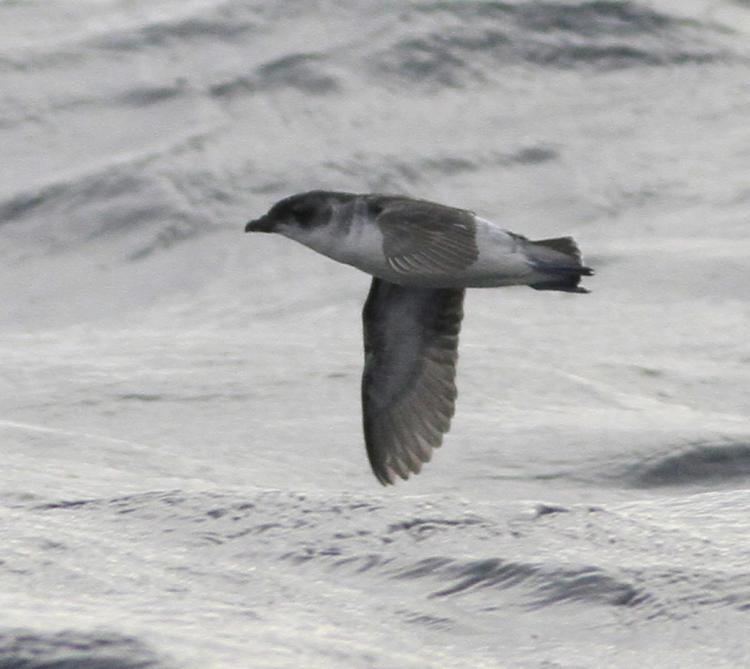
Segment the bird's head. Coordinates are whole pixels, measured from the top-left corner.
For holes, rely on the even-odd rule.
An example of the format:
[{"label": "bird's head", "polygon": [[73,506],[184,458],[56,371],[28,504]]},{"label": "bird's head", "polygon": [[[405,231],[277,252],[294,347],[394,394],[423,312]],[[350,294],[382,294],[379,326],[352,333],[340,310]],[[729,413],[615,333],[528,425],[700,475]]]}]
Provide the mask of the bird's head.
[{"label": "bird's head", "polygon": [[330,194],[323,191],[312,191],[288,197],[274,204],[266,214],[255,220],[248,222],[245,227],[245,232],[275,232],[291,238],[298,238],[330,222],[334,200]]}]

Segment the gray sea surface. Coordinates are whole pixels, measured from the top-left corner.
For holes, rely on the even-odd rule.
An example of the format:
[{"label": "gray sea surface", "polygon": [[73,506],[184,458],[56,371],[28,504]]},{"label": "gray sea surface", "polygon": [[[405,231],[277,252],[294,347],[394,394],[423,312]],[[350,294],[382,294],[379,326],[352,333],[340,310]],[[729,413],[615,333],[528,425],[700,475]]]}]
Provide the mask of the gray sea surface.
[{"label": "gray sea surface", "polygon": [[[555,0],[366,2],[362,0],[1,0],[0,22],[0,669],[279,668],[355,669],[750,667],[750,5],[746,0]],[[468,291],[461,341],[456,419],[444,445],[417,478],[383,489],[368,470],[358,402],[362,355],[360,312],[370,278],[275,236],[243,235],[243,224],[289,193],[315,188],[403,193],[468,208],[528,238],[574,235],[598,275],[587,280],[591,295],[542,293],[522,288]]]}]

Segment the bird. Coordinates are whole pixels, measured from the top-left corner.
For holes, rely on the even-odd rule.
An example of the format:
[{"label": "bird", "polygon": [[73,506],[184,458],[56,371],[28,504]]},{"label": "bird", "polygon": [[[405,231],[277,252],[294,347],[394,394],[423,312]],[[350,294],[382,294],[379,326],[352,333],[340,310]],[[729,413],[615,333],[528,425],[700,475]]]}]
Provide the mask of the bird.
[{"label": "bird", "polygon": [[373,474],[383,486],[419,473],[450,428],[457,396],[455,379],[465,288],[525,285],[534,289],[578,293],[590,292],[579,285],[582,276],[592,276],[593,270],[583,264],[578,246],[571,236],[533,241],[505,229],[469,210],[400,195],[313,190],[288,196],[274,204],[266,214],[245,224],[245,232],[276,233],[302,244],[323,255],[366,272],[373,277],[362,313],[365,360],[361,386],[362,420],[366,450]]}]

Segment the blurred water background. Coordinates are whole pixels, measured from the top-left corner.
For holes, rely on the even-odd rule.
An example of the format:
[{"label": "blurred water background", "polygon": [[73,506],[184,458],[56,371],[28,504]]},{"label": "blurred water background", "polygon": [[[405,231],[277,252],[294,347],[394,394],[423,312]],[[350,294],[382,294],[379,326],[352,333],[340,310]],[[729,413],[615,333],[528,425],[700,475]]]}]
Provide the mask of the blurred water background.
[{"label": "blurred water background", "polygon": [[[189,667],[453,668],[744,667],[750,665],[750,489],[750,213],[750,4],[745,0],[434,1],[290,0],[2,0],[0,8],[0,663],[3,669]],[[517,289],[469,291],[462,335],[457,416],[445,444],[418,478],[383,490],[368,471],[360,427],[361,307],[370,279],[278,237],[242,235],[242,225],[285,195],[314,188],[405,193],[468,208],[530,238],[574,234],[596,274],[585,297]]]}]

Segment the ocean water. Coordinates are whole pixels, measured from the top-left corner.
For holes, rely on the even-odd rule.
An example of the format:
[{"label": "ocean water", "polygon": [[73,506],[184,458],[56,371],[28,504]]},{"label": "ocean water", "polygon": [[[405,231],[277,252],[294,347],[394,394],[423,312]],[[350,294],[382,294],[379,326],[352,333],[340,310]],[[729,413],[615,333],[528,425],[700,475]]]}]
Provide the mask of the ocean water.
[{"label": "ocean water", "polygon": [[[750,666],[750,300],[750,4],[745,0],[434,1],[4,0],[0,2],[0,580],[0,668],[5,669],[297,668],[347,669],[743,667]],[[242,226],[286,194],[312,189],[400,192],[468,208],[530,238],[573,234],[596,272],[583,296],[510,289],[469,291],[461,339],[457,415],[444,445],[417,478],[382,489],[369,471],[361,434],[359,396],[362,355],[360,312],[370,278],[278,237],[243,235]]]}]

